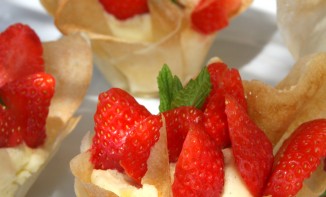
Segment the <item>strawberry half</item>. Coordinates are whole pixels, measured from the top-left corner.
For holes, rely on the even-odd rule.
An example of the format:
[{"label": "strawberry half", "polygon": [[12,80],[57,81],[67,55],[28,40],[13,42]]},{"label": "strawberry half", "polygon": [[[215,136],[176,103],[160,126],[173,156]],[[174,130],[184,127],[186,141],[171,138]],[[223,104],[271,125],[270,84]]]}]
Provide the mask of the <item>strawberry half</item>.
[{"label": "strawberry half", "polygon": [[0,88],[5,84],[19,78],[38,72],[44,72],[44,62],[42,57],[43,51],[42,45],[40,40],[36,33],[32,30],[29,26],[21,24],[16,24],[9,27],[3,32],[0,35],[0,77]]},{"label": "strawberry half", "polygon": [[[50,75],[45,73],[36,73],[8,83],[1,88],[0,89],[0,96],[5,106],[2,111],[3,112],[1,122],[0,124],[6,126],[1,128],[6,131],[13,131],[9,142],[16,138],[17,143],[23,138],[28,147],[35,148],[43,144],[46,137],[45,126],[51,100],[54,94],[55,82],[54,78]],[[10,146],[14,144],[8,143],[10,144],[2,144],[5,146]]]},{"label": "strawberry half", "polygon": [[215,94],[211,97],[210,97],[209,101],[206,106],[204,112],[204,122],[205,130],[217,143],[221,148],[227,147],[230,143],[230,136],[229,138],[227,119],[225,112],[225,101],[224,92],[217,92],[216,90],[216,94]]},{"label": "strawberry half", "polygon": [[276,156],[274,167],[265,192],[265,195],[280,196],[295,196],[297,192],[301,189],[304,179],[308,178],[311,174],[318,166],[326,155],[326,119],[319,119],[305,122],[297,128],[292,134],[283,144]]},{"label": "strawberry half", "polygon": [[160,115],[151,115],[145,119],[133,129],[133,130],[127,138],[124,147],[124,152],[121,159],[120,163],[124,170],[126,174],[134,180],[137,184],[141,185],[141,179],[147,171],[147,161],[150,155],[151,148],[158,140],[160,136],[160,132],[159,131],[162,126],[162,120]]},{"label": "strawberry half", "polygon": [[220,196],[222,192],[224,183],[224,166],[223,155],[213,139],[212,139],[205,133],[203,125],[199,124],[191,124],[189,127],[189,131],[184,143],[180,156],[176,164],[176,166],[173,185],[172,184],[173,195],[174,197],[195,196],[193,197],[202,196]]},{"label": "strawberry half", "polygon": [[273,148],[271,143],[263,131],[261,131],[249,117],[245,109],[238,103],[236,99],[229,95],[225,95],[226,101],[225,99],[226,106],[225,111],[228,119],[229,131],[233,153],[237,167],[249,190],[253,196],[261,196],[263,192],[265,186],[273,164]]},{"label": "strawberry half", "polygon": [[191,23],[194,29],[199,32],[203,34],[211,34],[227,26],[228,24],[228,14],[224,8],[223,5],[224,5],[222,1],[220,0],[200,0],[199,2],[191,14]]},{"label": "strawberry half", "polygon": [[99,0],[99,1],[107,12],[115,16],[117,19],[124,20],[128,19],[136,15],[147,13],[149,12],[147,1],[148,0],[122,0],[124,1],[116,0]]},{"label": "strawberry half", "polygon": [[226,93],[233,96],[233,97],[237,99],[238,103],[243,106],[244,109],[247,109],[247,103],[245,98],[244,89],[242,84],[242,80],[240,74],[238,70],[233,68],[228,68],[228,67],[225,63],[221,62],[216,62],[208,65],[208,71],[210,75],[210,80],[212,84],[212,90],[210,94],[207,99],[209,101],[210,97],[217,93],[221,94],[225,94]]},{"label": "strawberry half", "polygon": [[5,147],[14,147],[22,143],[23,139],[22,138],[21,131],[21,127],[17,123],[16,117],[9,111],[5,109],[7,108],[1,105],[0,108],[0,129],[1,127],[0,134],[0,148]]},{"label": "strawberry half", "polygon": [[167,140],[168,144],[169,157],[169,161],[172,162],[176,162],[180,154],[182,147],[184,141],[187,135],[189,129],[189,125],[192,123],[197,123],[197,124],[203,121],[203,114],[201,111],[194,107],[182,106],[184,107],[180,107],[164,112],[163,115],[165,117],[166,123]]},{"label": "strawberry half", "polygon": [[133,130],[138,125],[147,117],[151,115],[149,111],[143,106],[139,104],[133,97],[123,90],[116,88],[111,88],[111,89],[100,94],[96,112],[94,116],[95,126],[94,128],[95,132],[91,149],[92,154],[91,159],[95,169],[116,169],[123,172],[123,169],[120,165],[120,161],[124,153],[124,145],[127,138]]},{"label": "strawberry half", "polygon": [[204,113],[204,122],[206,131],[211,137],[215,139],[222,148],[230,145],[229,133],[228,128],[228,123],[225,112],[225,94],[230,94],[242,105],[244,109],[247,109],[247,105],[244,94],[244,90],[242,84],[241,78],[238,70],[234,69],[229,69],[225,63],[220,62],[216,62],[208,65],[208,71],[210,76],[210,80],[212,85],[212,89],[210,93],[207,98],[203,107]]}]

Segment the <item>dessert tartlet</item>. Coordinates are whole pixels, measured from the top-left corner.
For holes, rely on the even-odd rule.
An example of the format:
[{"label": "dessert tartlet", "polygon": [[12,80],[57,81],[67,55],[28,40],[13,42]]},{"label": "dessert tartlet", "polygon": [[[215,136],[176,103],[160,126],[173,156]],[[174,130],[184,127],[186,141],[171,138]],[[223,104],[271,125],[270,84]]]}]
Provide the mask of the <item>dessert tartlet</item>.
[{"label": "dessert tartlet", "polygon": [[36,33],[27,25],[18,23],[12,25],[0,34],[1,45],[0,50],[0,99],[1,103],[0,116],[0,157],[1,161],[0,166],[1,179],[0,196],[24,196],[47,164],[59,148],[62,141],[75,127],[81,117],[75,117],[74,113],[82,102],[91,79],[92,71],[92,55],[89,43],[86,38],[78,34],[72,34],[55,41],[42,43]]},{"label": "dessert tartlet", "polygon": [[[251,0],[213,1],[202,0],[198,1],[182,0],[178,1],[164,0],[160,1],[154,0],[130,1],[115,3],[109,0],[88,0],[80,1],[74,0],[60,1],[42,0],[44,6],[53,16],[57,27],[64,35],[76,32],[85,32],[91,40],[95,63],[113,87],[119,87],[135,95],[157,95],[156,76],[163,64],[168,64],[173,72],[180,77],[183,84],[196,75],[204,64],[205,59],[218,31],[227,26],[229,20],[244,11],[251,4]],[[133,13],[123,14],[129,11]]]},{"label": "dessert tartlet", "polygon": [[[325,141],[326,137],[326,116],[322,111],[324,103],[316,102],[320,113],[312,113],[298,108],[294,113],[303,116],[292,116],[292,111],[286,111],[281,114],[275,113],[279,125],[293,124],[280,134],[287,141],[280,140],[278,132],[271,132],[257,124],[262,119],[270,120],[272,114],[254,115],[253,111],[269,111],[272,103],[285,106],[284,99],[268,100],[262,105],[257,105],[254,99],[260,99],[260,94],[266,87],[256,88],[255,81],[246,82],[241,80],[238,70],[232,69],[215,57],[202,70],[197,77],[183,86],[180,79],[172,74],[168,66],[163,66],[158,76],[158,85],[160,92],[160,114],[151,114],[130,95],[122,89],[112,88],[100,94],[96,112],[94,116],[95,125],[94,129],[95,133],[87,133],[82,142],[81,153],[71,160],[71,170],[75,178],[75,191],[78,196],[231,196],[239,196],[239,190],[243,196],[317,196],[323,193],[326,179],[326,174],[323,168],[326,151]],[[318,54],[299,61],[287,78],[280,82],[284,87],[293,86],[291,90],[270,87],[274,92],[291,95],[298,89],[304,90],[305,83],[296,83],[299,71],[308,65],[304,62],[309,59],[310,64],[316,64],[312,68],[322,72],[314,77],[324,76],[325,70],[318,69],[317,65],[322,63],[325,68],[325,61],[319,61],[325,54]],[[318,94],[318,101],[325,100],[326,91],[305,91],[303,99]],[[324,89],[321,83],[317,83],[315,90]],[[153,181],[147,176],[159,178]],[[288,101],[290,106],[292,101]]]}]

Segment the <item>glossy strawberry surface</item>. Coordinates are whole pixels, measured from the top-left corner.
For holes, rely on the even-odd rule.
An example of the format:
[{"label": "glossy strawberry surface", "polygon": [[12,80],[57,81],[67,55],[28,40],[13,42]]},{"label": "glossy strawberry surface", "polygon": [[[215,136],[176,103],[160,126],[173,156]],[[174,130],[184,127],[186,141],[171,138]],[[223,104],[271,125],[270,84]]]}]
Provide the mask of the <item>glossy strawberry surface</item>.
[{"label": "glossy strawberry surface", "polygon": [[19,78],[38,72],[44,72],[44,62],[42,57],[43,53],[42,45],[40,40],[36,33],[29,26],[22,24],[18,23],[10,26],[5,31],[0,34],[0,83],[0,87],[7,83]]},{"label": "glossy strawberry surface", "polygon": [[162,126],[161,115],[150,115],[139,124],[135,127],[126,140],[124,148],[124,152],[122,156],[120,164],[128,175],[138,184],[141,185],[141,179],[147,171],[147,161],[150,155],[151,149],[154,145],[160,138],[160,134],[159,130],[160,130]]},{"label": "glossy strawberry surface", "polygon": [[272,173],[265,191],[265,195],[270,195],[283,197],[284,196],[295,196],[302,187],[303,181],[311,175],[321,163],[322,159],[326,157],[326,119],[318,119],[316,120],[308,121],[299,126],[285,142],[277,153]]},{"label": "glossy strawberry surface", "polygon": [[164,112],[163,115],[165,119],[166,125],[167,138],[169,155],[169,161],[172,162],[176,162],[180,154],[182,147],[184,141],[187,135],[189,129],[189,125],[192,123],[199,124],[197,123],[202,123],[203,119],[203,114],[200,110],[193,107],[187,106],[182,106],[184,107],[180,107]]},{"label": "glossy strawberry surface", "polygon": [[117,19],[124,20],[128,19],[137,15],[146,13],[149,11],[147,3],[147,0],[99,0],[99,1],[107,12],[115,16]]},{"label": "glossy strawberry surface", "polygon": [[10,26],[0,34],[0,99],[1,103],[0,118],[0,127],[1,131],[0,138],[0,147],[15,147],[23,142],[28,146],[32,148],[36,148],[44,144],[46,136],[45,126],[51,100],[54,94],[55,88],[55,80],[51,75],[44,73],[43,49],[42,44],[38,36],[29,26],[19,23]]},{"label": "glossy strawberry surface", "polygon": [[210,34],[214,33],[228,25],[228,16],[226,10],[224,9],[222,1],[218,0],[200,0],[198,4],[195,8],[191,14],[191,22],[194,29],[199,32],[203,34]]},{"label": "glossy strawberry surface", "polygon": [[220,196],[222,192],[224,183],[224,166],[223,155],[214,140],[205,133],[203,125],[199,124],[191,124],[179,158],[177,162],[174,177],[174,182],[172,186],[173,194],[174,197],[194,196],[194,197],[201,196]]},{"label": "glossy strawberry surface", "polygon": [[123,171],[122,167],[120,165],[120,161],[123,154],[125,141],[135,127],[144,119],[150,115],[150,112],[143,106],[138,104],[134,97],[133,97],[123,90],[117,88],[113,88],[100,94],[97,109],[94,116],[95,126],[94,125],[95,135],[93,139],[93,144],[91,149],[92,153],[91,161],[96,169],[116,169]]},{"label": "glossy strawberry surface", "polygon": [[260,130],[250,118],[243,107],[239,104],[235,98],[229,95],[226,95],[226,109],[225,109],[227,116],[232,149],[233,155],[238,169],[249,190],[253,196],[261,196],[266,185],[268,177],[270,173],[273,163],[274,156],[273,155],[273,147],[270,141],[262,130]]}]

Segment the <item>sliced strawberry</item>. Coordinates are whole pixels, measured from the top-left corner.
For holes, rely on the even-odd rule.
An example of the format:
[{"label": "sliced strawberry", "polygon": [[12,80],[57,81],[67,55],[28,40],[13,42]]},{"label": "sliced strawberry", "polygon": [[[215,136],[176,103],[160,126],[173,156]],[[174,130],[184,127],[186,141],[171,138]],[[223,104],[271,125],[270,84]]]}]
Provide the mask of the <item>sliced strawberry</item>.
[{"label": "sliced strawberry", "polygon": [[152,146],[157,142],[160,136],[160,132],[159,131],[162,126],[162,120],[160,115],[152,115],[144,119],[139,125],[135,126],[133,130],[127,138],[124,146],[124,150],[122,158],[120,163],[124,170],[126,174],[134,180],[137,184],[141,185],[141,179],[147,171],[147,161],[149,157]]},{"label": "sliced strawberry", "polygon": [[200,0],[199,2],[191,14],[191,22],[194,29],[199,32],[203,34],[211,34],[227,26],[228,24],[228,14],[224,8],[223,5],[224,5],[222,1],[218,0]]},{"label": "sliced strawberry", "polygon": [[326,119],[319,119],[305,122],[297,128],[294,132],[285,142],[277,153],[272,173],[265,191],[265,195],[280,196],[295,196],[297,192],[301,189],[304,179],[308,178],[311,174],[318,166],[326,155]]},{"label": "sliced strawberry", "polygon": [[91,159],[95,169],[115,169],[123,171],[119,163],[123,154],[123,149],[126,139],[130,134],[134,127],[135,127],[143,120],[150,115],[150,112],[143,106],[137,103],[137,102],[133,97],[123,90],[116,88],[111,88],[111,89],[100,94],[97,110],[94,116],[95,126],[94,128],[95,132],[91,149],[92,154]]},{"label": "sliced strawberry", "polygon": [[55,82],[54,78],[50,75],[45,73],[37,73],[22,78],[6,84],[0,90],[0,96],[6,107],[7,114],[10,114],[10,117],[5,117],[8,119],[15,118],[15,123],[11,125],[12,129],[18,128],[25,142],[29,147],[34,148],[38,147],[44,143],[46,137],[45,126],[51,100],[54,94]]},{"label": "sliced strawberry", "polygon": [[223,2],[223,6],[225,10],[228,15],[228,17],[230,17],[234,15],[241,6],[241,0],[220,0]]},{"label": "sliced strawberry", "polygon": [[202,122],[203,118],[203,116],[202,112],[194,107],[190,107],[184,106],[185,107],[181,107],[170,110],[163,113],[166,123],[167,140],[168,144],[169,157],[169,161],[172,162],[176,162],[180,154],[182,147],[184,141],[187,135],[189,129],[189,125],[192,123],[198,123]]},{"label": "sliced strawberry", "polygon": [[239,103],[247,110],[247,104],[245,99],[244,92],[241,79],[238,70],[234,69],[229,69],[225,63],[221,62],[216,62],[208,65],[208,71],[210,75],[210,80],[212,84],[212,90],[207,98],[205,103],[203,107],[204,111],[204,119],[206,132],[209,133],[212,138],[214,138],[221,147],[226,147],[230,145],[230,141],[229,136],[227,119],[225,113],[225,99],[224,95],[229,94],[236,98]]},{"label": "sliced strawberry", "polygon": [[15,24],[6,29],[5,31],[0,34],[0,77],[0,88],[5,84],[19,78],[38,72],[44,72],[44,62],[42,57],[43,53],[42,43],[37,35],[29,26],[21,24]]},{"label": "sliced strawberry", "polygon": [[184,143],[180,156],[176,164],[176,166],[173,185],[172,184],[173,195],[174,197],[195,196],[193,197],[202,196],[220,196],[222,192],[224,183],[224,166],[223,155],[213,139],[212,139],[205,133],[203,125],[199,124],[191,124],[189,127],[189,131]]},{"label": "sliced strawberry", "polygon": [[216,62],[208,65],[208,70],[210,75],[210,79],[212,84],[212,90],[208,98],[207,97],[208,102],[210,98],[211,97],[217,92],[221,94],[222,93],[226,93],[231,95],[245,108],[243,109],[247,109],[247,105],[244,93],[244,89],[242,84],[242,80],[240,74],[238,70],[233,68],[228,68],[228,67],[225,63],[221,62]]},{"label": "sliced strawberry", "polygon": [[5,147],[13,147],[18,145],[22,143],[23,139],[22,138],[21,132],[21,128],[17,121],[15,116],[3,106],[0,106],[0,129],[1,127],[0,134],[0,148]]},{"label": "sliced strawberry", "polygon": [[229,95],[233,96],[242,107],[247,111],[247,103],[245,98],[244,89],[242,83],[241,77],[238,70],[233,68],[230,68],[225,74],[223,78],[223,86],[225,93],[229,94]]},{"label": "sliced strawberry", "polygon": [[107,12],[113,15],[118,19],[123,20],[130,18],[136,15],[147,13],[149,12],[147,1],[148,0],[125,0],[121,1],[117,0],[99,0],[99,1]]},{"label": "sliced strawberry", "polygon": [[204,122],[205,130],[217,143],[221,148],[227,147],[230,143],[230,139],[228,129],[227,118],[225,112],[225,100],[224,93],[219,90],[217,90],[215,94],[211,97],[210,97],[209,101],[206,106],[204,112]]},{"label": "sliced strawberry", "polygon": [[263,192],[265,186],[273,164],[273,148],[271,143],[263,131],[261,131],[249,117],[247,113],[243,107],[238,103],[236,99],[229,95],[226,95],[226,109],[225,109],[228,121],[229,131],[233,153],[237,167],[249,190],[253,196],[261,196]]}]

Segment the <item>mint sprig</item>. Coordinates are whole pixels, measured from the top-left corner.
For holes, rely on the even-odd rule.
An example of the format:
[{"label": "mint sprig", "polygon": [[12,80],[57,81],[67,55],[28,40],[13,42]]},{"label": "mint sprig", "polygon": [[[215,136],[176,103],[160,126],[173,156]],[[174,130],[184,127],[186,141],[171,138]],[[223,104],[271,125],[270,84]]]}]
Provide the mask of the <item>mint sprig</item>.
[{"label": "mint sprig", "polygon": [[162,112],[182,106],[193,106],[197,108],[201,108],[206,98],[209,94],[211,90],[210,76],[207,67],[203,67],[203,68],[199,74],[195,79],[191,79],[183,88],[181,81],[177,76],[173,76],[171,71],[167,65],[164,65],[159,73],[158,78],[157,77],[160,99],[160,104],[159,108],[160,112]]}]

